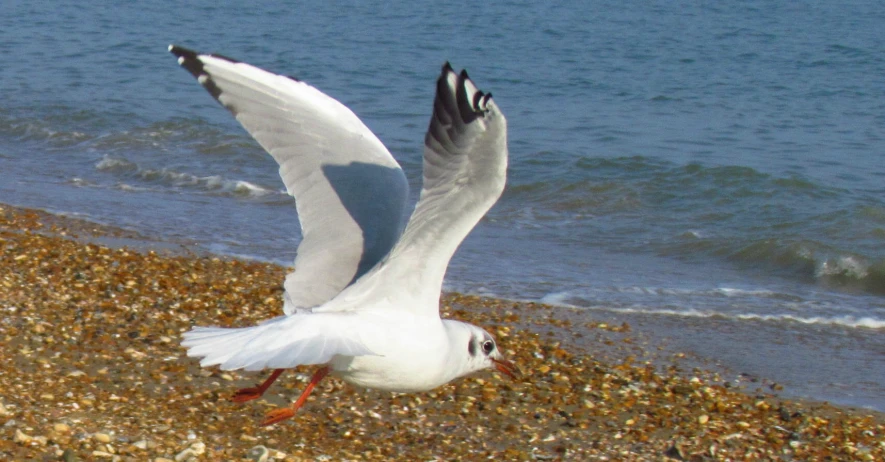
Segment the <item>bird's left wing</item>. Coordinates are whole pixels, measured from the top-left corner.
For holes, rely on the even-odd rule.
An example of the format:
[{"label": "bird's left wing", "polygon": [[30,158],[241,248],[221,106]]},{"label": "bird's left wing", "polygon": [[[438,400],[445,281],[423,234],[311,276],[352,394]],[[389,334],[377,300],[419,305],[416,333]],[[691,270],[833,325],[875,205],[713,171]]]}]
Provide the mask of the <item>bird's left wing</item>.
[{"label": "bird's left wing", "polygon": [[242,125],[279,164],[280,174],[289,194],[295,197],[303,238],[298,247],[294,272],[286,276],[286,314],[325,303],[370,269],[388,253],[399,237],[408,196],[408,184],[401,168],[381,142],[349,108],[306,83],[218,55],[201,54],[172,44],[169,49],[208,92],[235,116]]}]

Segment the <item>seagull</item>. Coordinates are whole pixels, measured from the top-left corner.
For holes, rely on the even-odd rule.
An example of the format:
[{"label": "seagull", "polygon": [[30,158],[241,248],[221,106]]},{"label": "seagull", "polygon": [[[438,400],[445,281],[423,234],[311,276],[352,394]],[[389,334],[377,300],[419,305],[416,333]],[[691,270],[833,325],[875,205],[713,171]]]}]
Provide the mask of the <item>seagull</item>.
[{"label": "seagull", "polygon": [[291,406],[269,411],[261,425],[270,425],[292,417],[325,375],[337,377],[353,386],[405,393],[427,391],[474,372],[493,368],[514,379],[518,368],[501,354],[492,335],[480,327],[439,316],[439,301],[446,268],[457,247],[503,193],[508,157],[505,119],[489,93],[482,93],[463,70],[457,74],[447,61],[439,75],[423,157],[423,188],[409,221],[403,224],[408,198],[408,185],[404,172],[385,146],[348,107],[308,84],[219,55],[203,54],[172,44],[168,50],[279,164],[279,174],[295,203],[303,238],[298,246],[293,271],[284,278],[283,315],[246,328],[196,327],[182,335],[188,356],[201,358],[201,367],[218,366],[223,370],[272,370],[271,376],[258,386],[238,390],[231,400],[241,403],[261,397],[284,370],[301,365],[319,365],[302,394]]}]

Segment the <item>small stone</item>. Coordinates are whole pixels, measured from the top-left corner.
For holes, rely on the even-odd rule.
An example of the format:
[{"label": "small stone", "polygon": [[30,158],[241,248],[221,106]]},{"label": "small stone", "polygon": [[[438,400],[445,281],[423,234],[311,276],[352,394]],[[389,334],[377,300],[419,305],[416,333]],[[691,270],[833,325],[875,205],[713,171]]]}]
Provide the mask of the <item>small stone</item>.
[{"label": "small stone", "polygon": [[24,433],[19,429],[16,429],[13,439],[14,443],[26,444],[32,441],[33,439],[31,436]]},{"label": "small stone", "polygon": [[94,450],[91,454],[95,457],[106,458],[113,458],[114,454],[107,452],[98,450]]},{"label": "small stone", "polygon": [[2,403],[0,403],[0,416],[11,416],[13,413]]},{"label": "small stone", "polygon": [[65,449],[61,455],[61,459],[65,462],[77,462],[78,460],[77,456],[76,455],[72,449]]},{"label": "small stone", "polygon": [[106,444],[111,442],[111,436],[105,433],[95,433],[92,438],[101,443]]},{"label": "small stone", "polygon": [[206,444],[201,441],[196,441],[190,445],[190,449],[195,453],[198,455],[203,455],[206,451]]},{"label": "small stone", "polygon": [[200,441],[197,441],[181,452],[175,456],[175,461],[180,462],[188,460],[193,458],[194,459],[201,455],[205,453],[206,445]]},{"label": "small stone", "polygon": [[142,440],[135,442],[133,445],[134,447],[142,450],[146,450],[148,447],[148,441],[146,440]]},{"label": "small stone", "polygon": [[674,444],[669,447],[664,453],[664,456],[681,461],[686,460],[680,448],[679,448]]},{"label": "small stone", "polygon": [[678,384],[680,385],[677,385],[672,388],[672,392],[675,394],[682,395],[687,395],[693,393],[694,389],[690,386],[682,384]]},{"label": "small stone", "polygon": [[53,429],[56,433],[64,434],[69,433],[71,429],[70,426],[64,423],[58,423],[54,424]]},{"label": "small stone", "polygon": [[181,462],[186,461],[192,459],[196,459],[197,455],[189,448],[187,448],[175,456],[174,461],[177,462]]},{"label": "small stone", "polygon": [[698,422],[700,425],[704,425],[708,423],[709,419],[709,416],[707,415],[702,415],[697,418]]},{"label": "small stone", "polygon": [[257,462],[267,462],[269,455],[269,451],[264,445],[259,445],[252,448],[248,451],[247,456],[250,460]]},{"label": "small stone", "polygon": [[779,417],[784,421],[788,423],[791,419],[792,421],[792,416],[789,411],[785,408],[781,406],[778,410]]}]

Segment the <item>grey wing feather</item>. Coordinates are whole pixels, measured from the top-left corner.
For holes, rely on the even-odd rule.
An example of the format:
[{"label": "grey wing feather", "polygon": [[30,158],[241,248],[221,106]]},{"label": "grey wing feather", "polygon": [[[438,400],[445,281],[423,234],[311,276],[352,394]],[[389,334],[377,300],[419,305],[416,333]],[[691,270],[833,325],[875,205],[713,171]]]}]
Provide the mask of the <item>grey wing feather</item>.
[{"label": "grey wing feather", "polygon": [[305,83],[217,55],[199,54],[181,47],[170,46],[170,51],[178,57],[181,65],[197,78],[206,90],[234,115],[247,131],[270,153],[280,166],[280,174],[289,194],[295,198],[303,236],[295,260],[295,271],[287,275],[286,282],[286,314],[325,303],[374,266],[386,255],[396,242],[402,229],[402,218],[408,195],[408,185],[401,168],[376,136],[344,105]]},{"label": "grey wing feather", "polygon": [[400,287],[410,287],[405,295],[416,302],[398,303],[399,309],[410,310],[426,316],[438,316],[438,302],[445,271],[454,252],[470,231],[501,195],[505,186],[508,155],[506,120],[489,94],[480,92],[464,71],[457,73],[446,63],[439,78],[429,127],[425,137],[423,186],[419,200],[403,234],[387,259],[361,280],[359,284],[348,288],[342,299],[363,300],[367,293],[392,280]]}]

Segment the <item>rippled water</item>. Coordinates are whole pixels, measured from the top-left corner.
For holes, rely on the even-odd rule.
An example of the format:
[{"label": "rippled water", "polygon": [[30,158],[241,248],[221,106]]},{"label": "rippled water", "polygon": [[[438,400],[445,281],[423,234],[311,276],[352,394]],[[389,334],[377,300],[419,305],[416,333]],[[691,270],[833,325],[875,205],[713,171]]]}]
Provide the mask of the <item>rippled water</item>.
[{"label": "rippled water", "polygon": [[492,91],[509,121],[511,156],[508,189],[500,202],[462,246],[447,274],[448,288],[517,299],[529,299],[585,308],[589,317],[652,316],[663,335],[680,347],[711,355],[736,371],[768,376],[787,385],[787,392],[885,409],[885,150],[885,6],[873,1],[781,3],[758,1],[724,4],[612,2],[565,6],[531,2],[496,2],[468,7],[419,1],[386,3],[384,8],[336,3],[215,6],[213,2],[130,4],[107,8],[104,3],[85,1],[72,5],[12,1],[0,7],[0,201],[70,214],[223,253],[290,263],[299,237],[293,202],[283,191],[273,162],[164,50],[170,42],[223,54],[309,81],[351,107],[384,141],[406,170],[414,193],[420,186],[420,153],[438,67],[446,60],[468,69],[481,88]]}]

